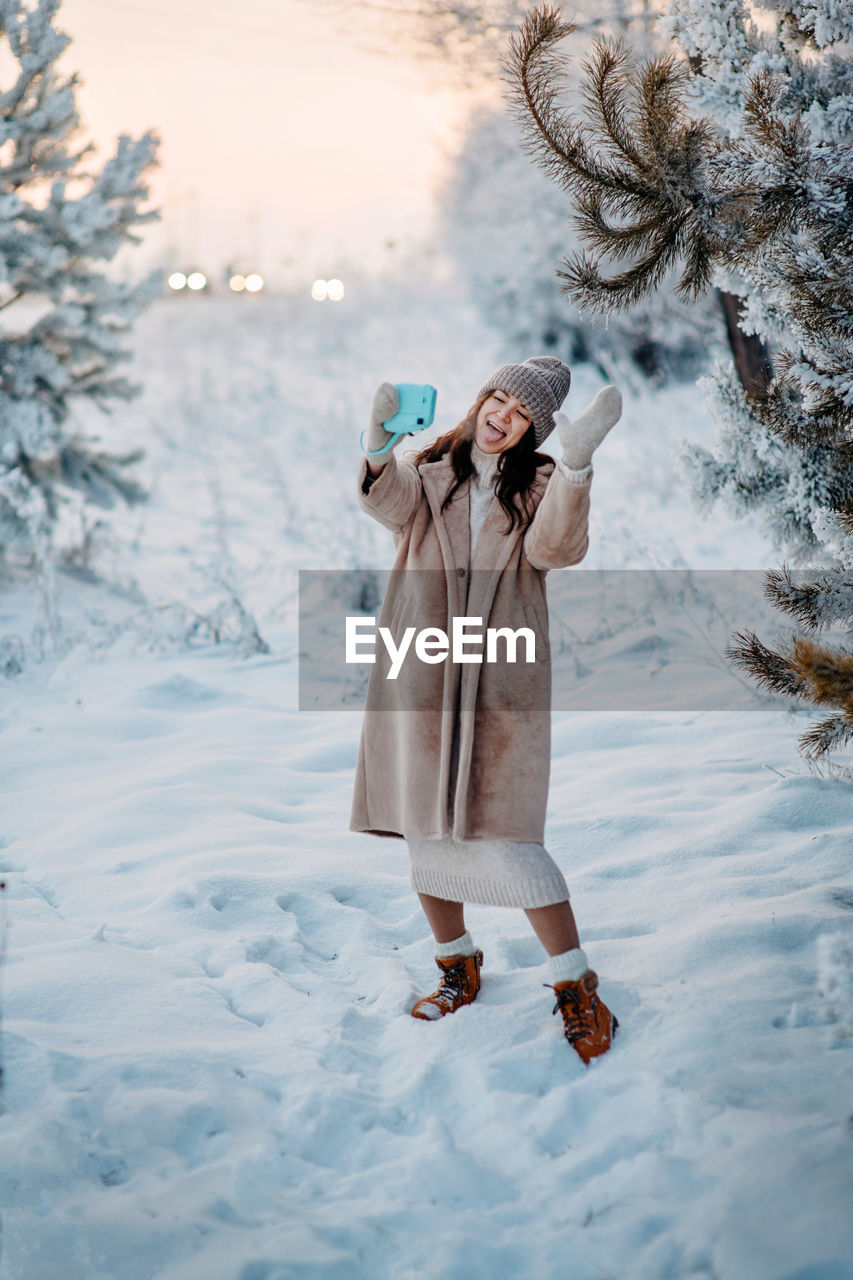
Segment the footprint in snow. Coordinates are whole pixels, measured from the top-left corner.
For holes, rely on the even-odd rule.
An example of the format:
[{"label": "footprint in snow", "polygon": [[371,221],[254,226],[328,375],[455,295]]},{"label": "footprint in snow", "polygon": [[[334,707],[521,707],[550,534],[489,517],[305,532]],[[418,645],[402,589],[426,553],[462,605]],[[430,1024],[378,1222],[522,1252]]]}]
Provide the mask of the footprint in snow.
[{"label": "footprint in snow", "polygon": [[408,882],[398,890],[398,885],[395,879],[391,888],[383,882],[364,883],[331,887],[329,894],[340,906],[360,911],[384,924],[401,924],[412,917],[413,911],[411,891]]},{"label": "footprint in snow", "polygon": [[203,710],[214,705],[234,702],[239,699],[239,695],[227,694],[212,686],[204,684],[179,673],[164,680],[144,686],[131,698],[130,705],[149,709],[194,711]]},{"label": "footprint in snow", "polygon": [[305,948],[298,939],[298,928],[294,931],[296,936],[289,939],[268,935],[256,939],[246,947],[245,957],[248,962],[267,964],[279,972],[285,973],[303,962]]}]

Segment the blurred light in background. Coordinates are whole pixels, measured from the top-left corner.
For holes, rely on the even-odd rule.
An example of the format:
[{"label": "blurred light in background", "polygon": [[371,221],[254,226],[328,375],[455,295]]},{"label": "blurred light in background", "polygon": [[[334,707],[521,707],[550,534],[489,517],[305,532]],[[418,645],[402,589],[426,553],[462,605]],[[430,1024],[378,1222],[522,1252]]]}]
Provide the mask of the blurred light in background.
[{"label": "blurred light in background", "polygon": [[344,296],[344,286],[341,280],[333,278],[329,280],[321,279],[315,280],[311,291],[312,296],[315,300],[320,301],[327,299],[335,301],[341,300]]},{"label": "blurred light in background", "polygon": [[186,283],[191,290],[198,291],[204,289],[207,284],[207,277],[201,271],[194,271],[187,276]]},{"label": "blurred light in background", "polygon": [[240,273],[235,273],[231,275],[228,281],[229,288],[234,292],[238,292],[247,291],[251,293],[259,293],[264,287],[264,279],[259,273],[255,272],[244,275]]},{"label": "blurred light in background", "polygon": [[178,290],[185,288],[187,284],[187,278],[184,272],[177,271],[170,274],[168,278],[168,284],[171,289]]}]

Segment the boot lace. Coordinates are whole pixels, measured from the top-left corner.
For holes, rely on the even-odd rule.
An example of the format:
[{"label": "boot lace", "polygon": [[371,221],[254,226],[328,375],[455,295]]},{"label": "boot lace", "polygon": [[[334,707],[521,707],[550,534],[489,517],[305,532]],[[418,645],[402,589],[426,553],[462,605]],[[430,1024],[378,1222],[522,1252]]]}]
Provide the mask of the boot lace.
[{"label": "boot lace", "polygon": [[463,957],[453,965],[444,969],[436,994],[437,997],[455,999],[463,999],[466,983],[466,970],[465,961]]},{"label": "boot lace", "polygon": [[[554,989],[557,999],[552,1011],[552,1015],[560,1010],[564,1021],[566,1038],[571,1043],[586,1036],[592,1029],[581,1007],[581,996],[578,990],[568,987],[561,990]],[[591,997],[591,1009],[596,1026],[598,1025],[596,996]]]}]

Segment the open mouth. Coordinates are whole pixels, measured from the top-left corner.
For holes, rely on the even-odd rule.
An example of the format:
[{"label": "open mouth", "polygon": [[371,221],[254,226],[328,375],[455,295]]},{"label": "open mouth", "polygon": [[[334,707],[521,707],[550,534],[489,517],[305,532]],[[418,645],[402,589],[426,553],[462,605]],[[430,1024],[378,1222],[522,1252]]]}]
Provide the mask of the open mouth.
[{"label": "open mouth", "polygon": [[499,437],[504,438],[507,433],[504,429],[500,427],[487,417],[485,426]]}]

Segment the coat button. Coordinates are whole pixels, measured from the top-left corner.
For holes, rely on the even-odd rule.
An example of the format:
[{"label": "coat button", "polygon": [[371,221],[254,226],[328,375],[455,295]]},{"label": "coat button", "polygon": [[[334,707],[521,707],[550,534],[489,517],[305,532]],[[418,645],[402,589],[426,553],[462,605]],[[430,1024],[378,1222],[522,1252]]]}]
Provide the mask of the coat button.
[{"label": "coat button", "polygon": [[462,578],[466,576],[466,570],[463,568],[457,568],[456,573],[458,577]]}]

